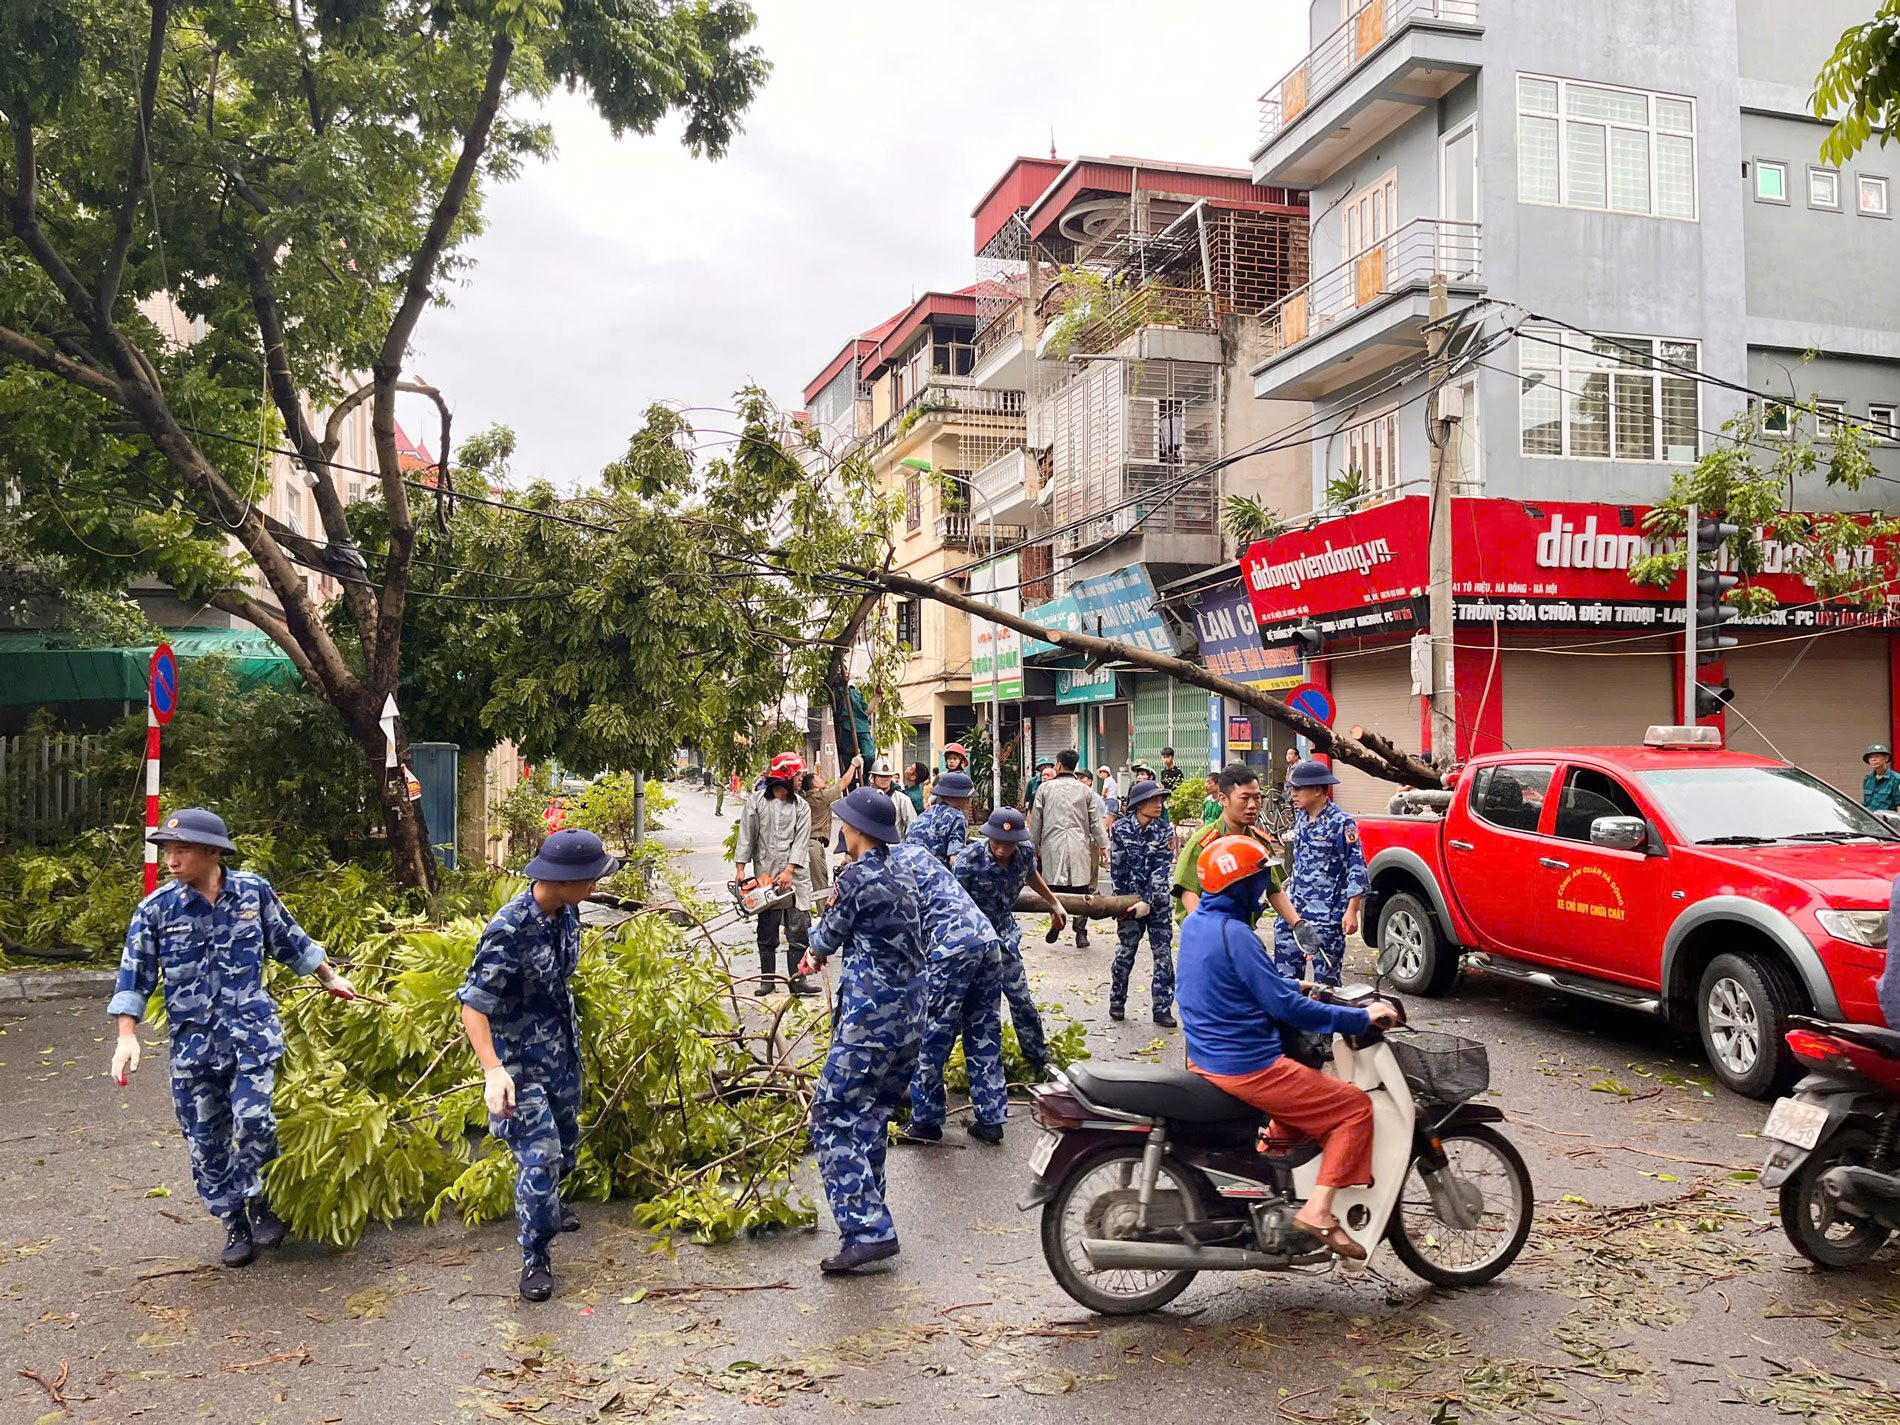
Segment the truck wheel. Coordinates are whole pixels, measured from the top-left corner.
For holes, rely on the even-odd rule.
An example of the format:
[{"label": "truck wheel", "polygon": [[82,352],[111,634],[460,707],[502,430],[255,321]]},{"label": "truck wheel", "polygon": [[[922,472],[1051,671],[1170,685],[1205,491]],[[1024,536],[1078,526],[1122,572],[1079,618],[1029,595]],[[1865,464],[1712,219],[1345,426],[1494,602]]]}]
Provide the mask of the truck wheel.
[{"label": "truck wheel", "polygon": [[1697,1017],[1705,1052],[1718,1079],[1731,1090],[1750,1098],[1765,1099],[1792,1080],[1796,1063],[1783,1038],[1786,1018],[1805,1009],[1805,1002],[1790,975],[1781,965],[1761,955],[1724,953],[1713,959],[1702,976],[1697,997]]},{"label": "truck wheel", "polygon": [[1453,984],[1459,968],[1459,954],[1446,945],[1430,908],[1415,894],[1403,891],[1386,900],[1380,912],[1378,935],[1380,965],[1392,964],[1388,977],[1395,988],[1407,994],[1435,997],[1443,995]]}]

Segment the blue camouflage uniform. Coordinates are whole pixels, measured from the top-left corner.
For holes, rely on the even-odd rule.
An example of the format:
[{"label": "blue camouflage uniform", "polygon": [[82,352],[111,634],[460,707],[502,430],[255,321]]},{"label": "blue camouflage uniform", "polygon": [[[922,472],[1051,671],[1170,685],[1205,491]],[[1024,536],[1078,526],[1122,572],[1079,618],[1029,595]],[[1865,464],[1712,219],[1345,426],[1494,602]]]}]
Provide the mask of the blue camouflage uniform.
[{"label": "blue camouflage uniform", "polygon": [[1047,1065],[1046,1035],[1021,955],[1021,930],[1015,916],[1015,904],[1030,874],[1039,868],[1035,848],[1027,842],[1019,843],[1015,855],[1004,861],[995,857],[986,838],[969,844],[953,868],[956,877],[997,931],[1001,941],[1003,991],[1022,1055],[1033,1069]]},{"label": "blue camouflage uniform", "polygon": [[1174,859],[1171,829],[1163,818],[1144,825],[1132,814],[1120,818],[1111,830],[1110,872],[1113,889],[1117,894],[1136,895],[1152,908],[1146,919],[1128,918],[1117,921],[1118,948],[1112,963],[1110,1010],[1119,1011],[1125,1007],[1129,980],[1144,931],[1148,939],[1153,966],[1152,1007],[1157,1014],[1169,1011],[1174,1001],[1175,979],[1172,946],[1173,920],[1171,910]]},{"label": "blue camouflage uniform", "polygon": [[515,1083],[515,1111],[509,1118],[489,1114],[489,1131],[513,1151],[518,1167],[515,1199],[518,1239],[526,1255],[544,1254],[560,1227],[559,1183],[574,1168],[582,1093],[577,1016],[569,982],[579,959],[581,926],[577,910],[566,906],[552,916],[540,908],[531,886],[502,908],[486,925],[457,998],[489,1019],[495,1052]]},{"label": "blue camouflage uniform", "polygon": [[[1303,921],[1310,921],[1319,938],[1320,950],[1314,957],[1312,978],[1326,985],[1340,984],[1346,945],[1341,923],[1349,901],[1366,893],[1369,875],[1355,820],[1330,800],[1315,817],[1298,811],[1286,840],[1294,865],[1285,891]],[[1289,978],[1306,978],[1306,958],[1285,921],[1275,925],[1273,955],[1276,969]]]},{"label": "blue camouflage uniform", "polygon": [[284,1035],[264,980],[265,957],[277,959],[301,975],[312,974],[325,960],[324,950],[303,931],[262,876],[226,869],[215,903],[177,880],[142,900],[130,921],[109,1013],[142,1017],[150,997],[162,980],[170,1037],[170,1085],[175,1113],[188,1144],[194,1184],[209,1212],[228,1218],[261,1192],[261,1169],[278,1155],[273,1107],[274,1067],[284,1054]]},{"label": "blue camouflage uniform", "polygon": [[1002,953],[1000,936],[952,873],[917,845],[893,847],[891,857],[914,872],[919,888],[919,902],[928,952],[925,970],[925,1018],[917,1067],[910,1089],[912,1126],[940,1127],[946,1116],[944,1069],[957,1037],[962,1036],[976,1121],[999,1126],[1007,1118],[1007,1091],[1001,1044]]},{"label": "blue camouflage uniform", "polygon": [[943,802],[934,803],[912,822],[905,836],[905,843],[925,848],[945,867],[951,866],[960,852],[968,843],[968,820],[963,812]]},{"label": "blue camouflage uniform", "polygon": [[926,947],[916,873],[887,847],[877,843],[839,872],[830,905],[810,934],[810,952],[815,959],[843,953],[844,966],[830,1048],[818,1082],[811,1112],[811,1136],[826,1197],[845,1245],[895,1240],[895,1227],[885,1203],[885,1161],[890,1119],[910,1084],[918,1053],[925,985],[923,970]]}]

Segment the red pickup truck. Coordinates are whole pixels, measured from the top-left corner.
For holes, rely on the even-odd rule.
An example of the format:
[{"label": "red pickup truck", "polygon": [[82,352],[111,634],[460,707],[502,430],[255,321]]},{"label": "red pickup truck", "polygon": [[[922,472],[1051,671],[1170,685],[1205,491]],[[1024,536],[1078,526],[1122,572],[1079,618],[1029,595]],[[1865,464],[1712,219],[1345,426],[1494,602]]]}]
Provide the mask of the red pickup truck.
[{"label": "red pickup truck", "polygon": [[1796,1067],[1781,1034],[1790,1013],[1882,1024],[1874,983],[1885,963],[1891,886],[1900,869],[1900,836],[1837,790],[1785,762],[1724,751],[1708,729],[1651,728],[1643,747],[1538,749],[1484,755],[1461,769],[1443,811],[1358,819],[1371,878],[1364,918],[1368,943],[1398,950],[1394,986],[1410,994],[1443,995],[1466,962],[1484,972],[1660,1016],[1674,1026],[1697,1029],[1718,1079],[1738,1093],[1765,1098],[1791,1079]]}]

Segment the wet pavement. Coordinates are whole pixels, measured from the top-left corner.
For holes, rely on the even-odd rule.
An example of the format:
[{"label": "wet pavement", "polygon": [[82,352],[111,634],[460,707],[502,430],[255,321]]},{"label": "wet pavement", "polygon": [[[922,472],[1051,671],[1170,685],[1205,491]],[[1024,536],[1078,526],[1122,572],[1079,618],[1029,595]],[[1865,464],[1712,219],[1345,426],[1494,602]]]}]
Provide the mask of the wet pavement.
[{"label": "wet pavement", "polygon": [[[0,1010],[0,1085],[11,1108],[0,1131],[0,1338],[6,1342],[0,1421],[408,1422],[762,1419],[768,1410],[824,1419],[875,1411],[903,1421],[946,1412],[1000,1422],[1101,1420],[1472,1421],[1900,1421],[1900,1285],[1891,1253],[1859,1271],[1818,1275],[1794,1256],[1756,1184],[1763,1107],[1711,1087],[1692,1045],[1643,1020],[1469,976],[1446,1000],[1413,1002],[1413,1021],[1486,1041],[1494,1093],[1537,1184],[1538,1224],[1520,1262],[1491,1286],[1460,1292],[1428,1288],[1382,1248],[1366,1271],[1204,1276],[1162,1314],[1128,1321],[1091,1317],[1057,1290],[1041,1258],[1036,1216],[1016,1211],[1036,1133],[1018,1109],[1003,1147],[983,1148],[952,1128],[941,1147],[893,1149],[890,1184],[905,1251],[888,1275],[823,1281],[814,1266],[833,1241],[827,1229],[673,1254],[633,1227],[627,1204],[581,1204],[584,1230],[557,1245],[560,1296],[542,1307],[515,1301],[512,1224],[376,1230],[347,1254],[295,1242],[239,1272],[210,1267],[221,1236],[197,1204],[156,1056],[125,1091],[105,1077],[111,1031],[100,1004],[56,1000]],[[1085,1021],[1096,1058],[1180,1060],[1180,1037],[1148,1024],[1140,986],[1123,1025],[1106,1021],[1107,935],[1080,953],[1027,935],[1031,966],[1053,1018]],[[663,836],[723,899],[725,821],[691,792]]]}]

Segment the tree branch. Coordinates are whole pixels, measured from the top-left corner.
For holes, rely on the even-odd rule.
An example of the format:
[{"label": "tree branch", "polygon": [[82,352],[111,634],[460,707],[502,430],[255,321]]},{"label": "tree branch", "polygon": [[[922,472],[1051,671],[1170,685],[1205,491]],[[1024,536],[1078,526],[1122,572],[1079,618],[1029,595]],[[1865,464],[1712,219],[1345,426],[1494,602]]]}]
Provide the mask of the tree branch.
[{"label": "tree branch", "polygon": [[883,570],[844,566],[846,573],[874,581],[892,592],[932,599],[962,612],[1093,658],[1131,663],[1231,698],[1308,737],[1314,745],[1339,760],[1379,778],[1405,785],[1436,789],[1443,786],[1441,772],[1421,760],[1406,754],[1384,737],[1366,732],[1356,739],[1340,733],[1257,688],[1219,676],[1184,660],[1091,635],[1046,628],[957,592],[920,580]]},{"label": "tree branch", "polygon": [[0,365],[10,360],[48,372],[107,400],[122,409],[126,408],[125,394],[118,381],[84,361],[48,348],[19,332],[0,326]]},{"label": "tree branch", "polygon": [[128,177],[115,228],[113,240],[100,281],[98,301],[102,310],[109,314],[114,306],[133,235],[134,224],[139,204],[151,180],[149,144],[169,13],[169,0],[153,0],[146,59],[138,100]]},{"label": "tree branch", "polygon": [[292,635],[284,622],[268,613],[255,599],[235,589],[214,595],[209,601],[211,605],[247,621],[271,638],[295,664],[308,685],[320,695],[329,696],[332,691],[320,676],[317,668]]}]

